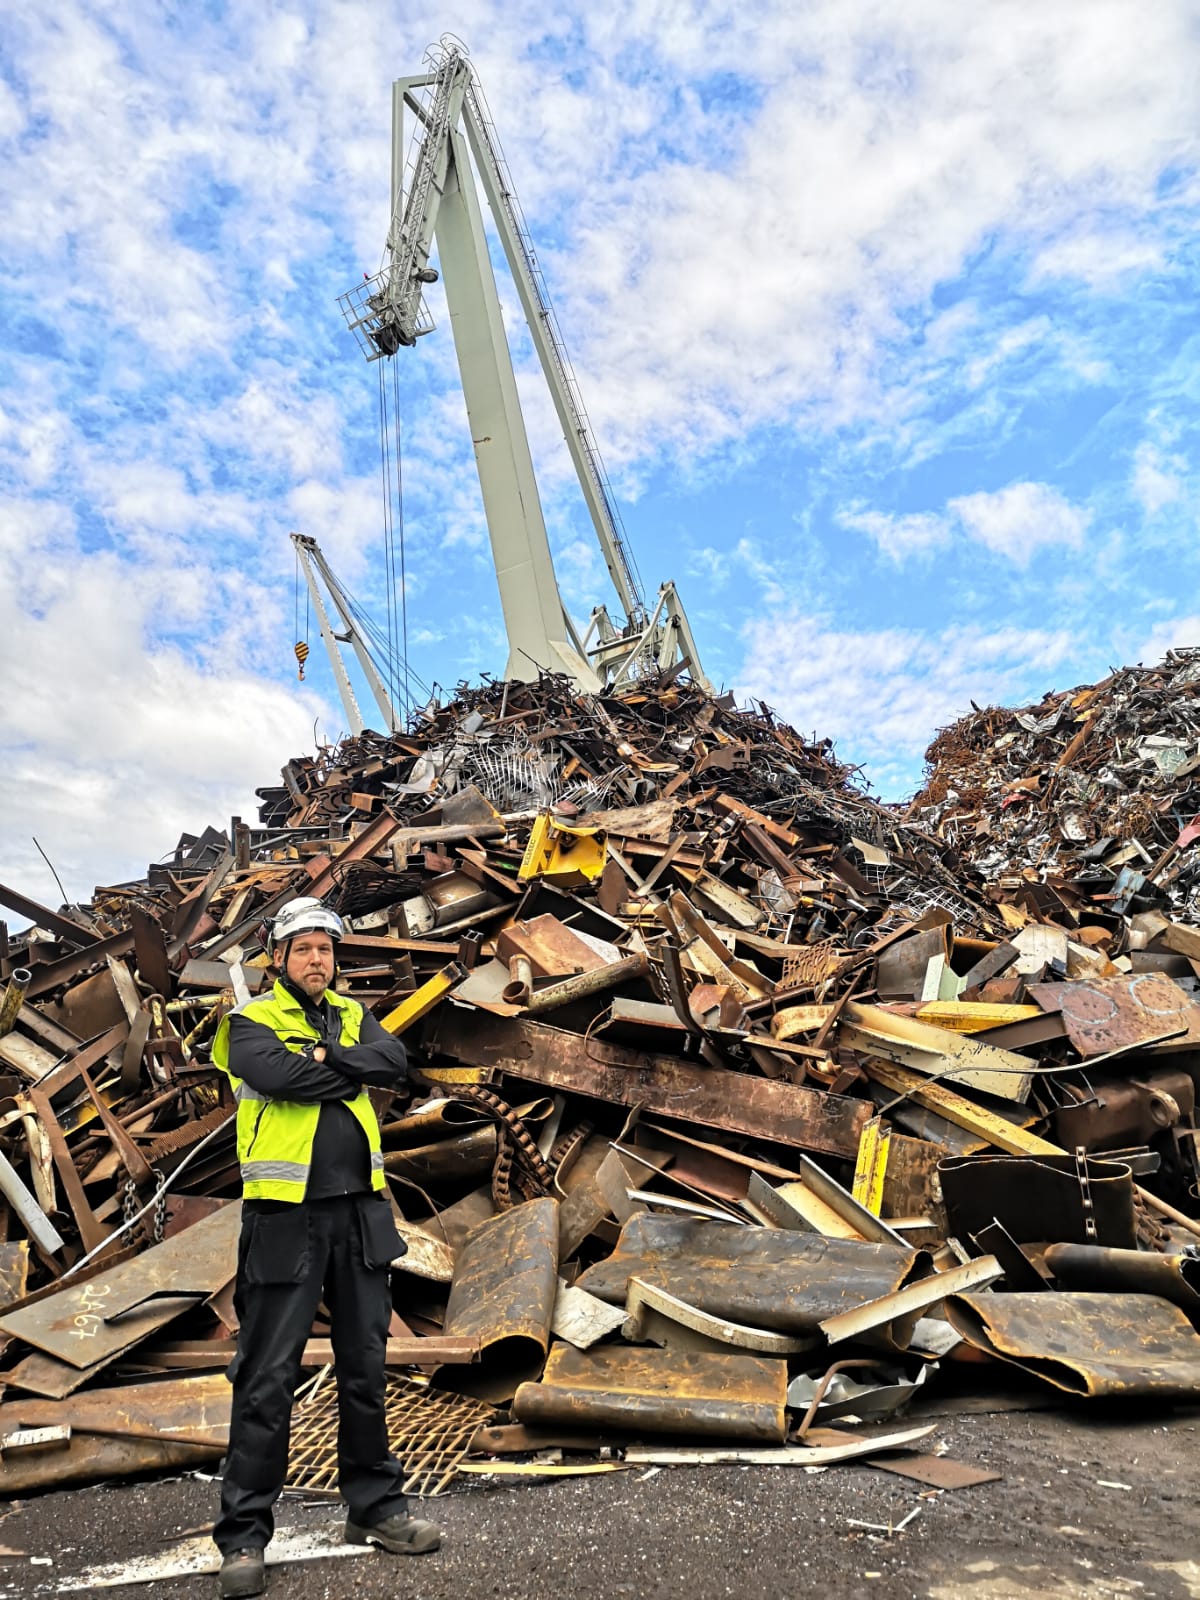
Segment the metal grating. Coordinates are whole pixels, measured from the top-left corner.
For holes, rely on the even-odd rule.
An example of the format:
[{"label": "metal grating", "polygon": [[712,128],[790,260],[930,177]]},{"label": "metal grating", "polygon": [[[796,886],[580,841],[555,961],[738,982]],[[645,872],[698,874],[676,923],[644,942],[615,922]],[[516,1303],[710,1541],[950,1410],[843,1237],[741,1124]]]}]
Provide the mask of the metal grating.
[{"label": "metal grating", "polygon": [[[442,1494],[452,1482],[478,1428],[495,1418],[494,1408],[469,1397],[445,1393],[401,1375],[387,1375],[385,1407],[391,1448],[406,1466],[404,1491],[421,1497]],[[311,1492],[337,1492],[337,1400],[335,1387],[327,1382],[316,1389],[310,1401],[300,1401],[294,1409],[287,1487]]]}]

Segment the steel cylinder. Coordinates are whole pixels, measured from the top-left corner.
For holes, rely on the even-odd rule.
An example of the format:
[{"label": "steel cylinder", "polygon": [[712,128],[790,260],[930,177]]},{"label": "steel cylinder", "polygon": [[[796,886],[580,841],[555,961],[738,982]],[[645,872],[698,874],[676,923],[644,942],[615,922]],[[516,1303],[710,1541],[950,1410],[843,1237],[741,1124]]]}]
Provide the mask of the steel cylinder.
[{"label": "steel cylinder", "polygon": [[527,1012],[535,1015],[617,986],[622,982],[644,975],[648,965],[645,954],[635,954],[619,961],[567,979],[532,995],[526,1005]]},{"label": "steel cylinder", "polygon": [[510,982],[502,990],[502,998],[506,1004],[528,1006],[532,992],[533,971],[530,957],[520,954],[514,954],[509,961]]},{"label": "steel cylinder", "polygon": [[14,968],[11,974],[2,999],[0,999],[0,1038],[10,1032],[14,1026],[33,975],[29,969],[21,968]]}]

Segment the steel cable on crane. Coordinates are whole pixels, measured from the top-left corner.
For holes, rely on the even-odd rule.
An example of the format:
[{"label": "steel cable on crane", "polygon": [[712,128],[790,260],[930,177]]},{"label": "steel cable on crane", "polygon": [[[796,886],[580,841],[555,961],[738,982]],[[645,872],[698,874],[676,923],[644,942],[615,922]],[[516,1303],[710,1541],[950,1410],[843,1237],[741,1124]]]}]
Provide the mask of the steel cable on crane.
[{"label": "steel cable on crane", "polygon": [[[413,673],[410,666],[407,619],[407,572],[404,518],[399,381],[397,366],[392,361],[392,391],[390,408],[388,390],[382,362],[379,368],[379,410],[381,481],[383,505],[387,632],[386,648],[394,699],[400,702],[406,717],[412,716],[415,699],[412,686]],[[399,559],[397,563],[397,521],[399,536]],[[397,587],[399,591],[399,617],[397,613]]]},{"label": "steel cable on crane", "polygon": [[303,682],[305,677],[305,664],[310,653],[308,638],[310,622],[310,599],[306,587],[305,596],[305,622],[303,634],[300,629],[299,603],[301,579],[299,549],[295,547],[294,593],[294,641],[293,652],[297,661],[298,673],[298,681]]},{"label": "steel cable on crane", "polygon": [[[395,435],[396,499],[400,530],[400,596],[402,639],[402,650],[401,661],[405,675],[407,688],[409,671],[409,650],[408,645],[406,555],[401,436],[401,419],[398,365],[392,361],[394,399],[393,412]],[[411,716],[412,709],[411,690],[408,695],[408,711]]]},{"label": "steel cable on crane", "polygon": [[[389,665],[395,661],[396,646],[395,633],[394,563],[394,543],[393,506],[386,380],[382,362],[378,370],[379,398],[379,425],[382,505],[384,539],[385,596],[387,631],[387,656]],[[403,701],[403,712],[406,717],[409,713],[408,703]]]},{"label": "steel cable on crane", "polygon": [[427,699],[432,691],[412,668],[407,669],[403,681],[401,677],[401,662],[390,651],[386,633],[357,600],[339,584],[342,599],[360,634],[369,655],[395,700],[402,699],[406,680],[412,680]]}]

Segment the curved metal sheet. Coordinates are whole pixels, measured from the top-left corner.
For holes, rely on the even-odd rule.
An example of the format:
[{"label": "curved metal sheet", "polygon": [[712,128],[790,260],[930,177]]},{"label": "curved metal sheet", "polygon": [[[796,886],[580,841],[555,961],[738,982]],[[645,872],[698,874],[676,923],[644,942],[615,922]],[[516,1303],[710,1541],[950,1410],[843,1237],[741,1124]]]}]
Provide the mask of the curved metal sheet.
[{"label": "curved metal sheet", "polygon": [[523,1383],[514,1397],[514,1414],[527,1425],[613,1430],[626,1434],[661,1433],[781,1444],[785,1438],[787,1371],[785,1362],[762,1357],[606,1345],[583,1351],[557,1344],[551,1353],[541,1383]]},{"label": "curved metal sheet", "polygon": [[1135,1396],[1169,1399],[1200,1398],[1200,1337],[1180,1309],[1153,1295],[1081,1293],[994,1294],[949,1296],[945,1304],[947,1321],[971,1344],[1069,1393],[1090,1398]]},{"label": "curved metal sheet", "polygon": [[792,1232],[644,1214],[631,1217],[611,1257],[587,1269],[577,1281],[580,1287],[611,1303],[624,1304],[630,1277],[635,1276],[714,1316],[776,1332],[804,1335],[834,1315],[895,1292],[910,1280],[931,1271],[930,1258],[920,1250]]},{"label": "curved metal sheet", "polygon": [[1200,1329],[1200,1260],[1188,1256],[1155,1254],[1141,1250],[1126,1250],[1078,1244],[1055,1244],[1044,1253],[1045,1264],[1064,1289],[1110,1291],[1156,1295],[1180,1307],[1196,1327]]},{"label": "curved metal sheet", "polygon": [[520,1382],[539,1373],[546,1355],[558,1286],[558,1201],[545,1197],[524,1203],[481,1224],[466,1237],[458,1253],[443,1331],[447,1336],[477,1336],[481,1346],[480,1366],[439,1375],[438,1384],[494,1400],[510,1398]]}]

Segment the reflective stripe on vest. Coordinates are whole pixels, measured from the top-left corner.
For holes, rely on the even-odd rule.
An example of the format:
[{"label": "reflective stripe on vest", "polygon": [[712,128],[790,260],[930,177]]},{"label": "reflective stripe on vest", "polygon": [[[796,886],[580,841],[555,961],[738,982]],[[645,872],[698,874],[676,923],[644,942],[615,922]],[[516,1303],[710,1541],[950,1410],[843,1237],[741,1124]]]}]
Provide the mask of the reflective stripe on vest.
[{"label": "reflective stripe on vest", "polygon": [[[237,1143],[245,1198],[299,1202],[304,1198],[311,1170],[312,1151],[321,1105],[274,1099],[261,1094],[234,1073],[229,1066],[229,1017],[239,1013],[271,1029],[288,1048],[298,1053],[322,1039],[297,999],[278,980],[270,991],[250,998],[221,1020],[213,1043],[212,1060],[228,1076],[237,1102]],[[373,1189],[383,1190],[385,1183],[378,1122],[365,1088],[345,1104],[364,1131],[370,1156],[370,1181]],[[364,1008],[359,1002],[327,990],[325,1000],[340,1012],[339,1044],[351,1046],[359,1041]]]},{"label": "reflective stripe on vest", "polygon": [[266,1161],[243,1162],[241,1170],[244,1183],[251,1182],[280,1181],[290,1183],[306,1183],[310,1169],[306,1165],[282,1161]]}]

